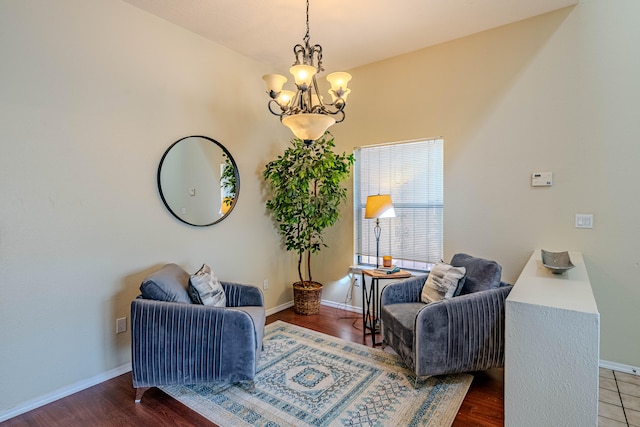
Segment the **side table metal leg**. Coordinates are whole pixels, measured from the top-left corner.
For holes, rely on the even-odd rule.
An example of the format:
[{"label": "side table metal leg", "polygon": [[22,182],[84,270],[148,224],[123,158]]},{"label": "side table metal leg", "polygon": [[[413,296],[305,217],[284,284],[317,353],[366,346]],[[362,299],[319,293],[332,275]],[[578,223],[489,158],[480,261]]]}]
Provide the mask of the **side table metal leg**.
[{"label": "side table metal leg", "polygon": [[372,307],[371,308],[371,346],[374,347],[376,346],[376,330],[378,326],[377,304],[378,298],[378,279],[372,276],[371,281],[371,285],[369,299],[371,302]]},{"label": "side table metal leg", "polygon": [[366,286],[365,277],[364,273],[361,273],[362,277],[362,281],[361,285],[362,291],[362,306],[363,328],[363,339],[366,339],[367,325],[366,320],[367,306],[365,297],[366,293],[366,289],[365,291]]}]

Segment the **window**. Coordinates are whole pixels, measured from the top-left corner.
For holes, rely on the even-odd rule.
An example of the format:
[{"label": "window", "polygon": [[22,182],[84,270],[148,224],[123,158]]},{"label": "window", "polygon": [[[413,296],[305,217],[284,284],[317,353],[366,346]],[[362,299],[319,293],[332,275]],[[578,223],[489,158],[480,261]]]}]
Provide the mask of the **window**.
[{"label": "window", "polygon": [[354,197],[354,220],[356,259],[357,264],[376,265],[376,240],[374,235],[375,219],[364,219],[367,196],[379,194],[390,194],[394,205],[396,217],[380,219],[381,234],[379,245],[379,256],[392,255],[395,265],[404,268],[420,270],[428,270],[430,264],[440,261],[443,257],[443,139],[430,139],[399,143],[360,147],[355,150]]}]

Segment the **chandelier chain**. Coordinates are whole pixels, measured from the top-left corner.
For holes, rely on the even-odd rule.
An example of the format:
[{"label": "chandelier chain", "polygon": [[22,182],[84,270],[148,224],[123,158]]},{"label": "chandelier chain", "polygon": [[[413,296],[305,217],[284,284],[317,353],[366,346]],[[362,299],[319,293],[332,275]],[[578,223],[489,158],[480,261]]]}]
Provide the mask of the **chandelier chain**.
[{"label": "chandelier chain", "polygon": [[310,33],[309,26],[310,28],[309,21],[309,0],[307,0],[306,3],[306,33],[303,39],[307,45],[310,39]]}]

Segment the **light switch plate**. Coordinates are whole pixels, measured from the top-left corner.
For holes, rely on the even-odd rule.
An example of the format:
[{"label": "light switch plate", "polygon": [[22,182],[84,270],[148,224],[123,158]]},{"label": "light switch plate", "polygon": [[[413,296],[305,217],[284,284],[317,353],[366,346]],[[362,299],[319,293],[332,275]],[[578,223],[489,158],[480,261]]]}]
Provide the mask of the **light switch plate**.
[{"label": "light switch plate", "polygon": [[576,214],[575,227],[578,228],[587,228],[589,229],[593,228],[593,214]]}]

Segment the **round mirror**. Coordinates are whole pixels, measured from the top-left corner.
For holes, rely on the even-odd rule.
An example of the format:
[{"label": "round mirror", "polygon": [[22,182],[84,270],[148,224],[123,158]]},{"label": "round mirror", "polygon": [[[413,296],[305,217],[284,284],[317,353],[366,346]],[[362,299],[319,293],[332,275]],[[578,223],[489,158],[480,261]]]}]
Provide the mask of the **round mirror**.
[{"label": "round mirror", "polygon": [[159,193],[167,209],[179,220],[192,226],[208,226],[219,222],[232,212],[238,198],[240,183],[238,170],[234,160],[226,148],[218,142],[205,136],[190,136],[181,139],[172,144],[163,155],[158,168],[157,178]]}]

